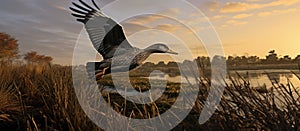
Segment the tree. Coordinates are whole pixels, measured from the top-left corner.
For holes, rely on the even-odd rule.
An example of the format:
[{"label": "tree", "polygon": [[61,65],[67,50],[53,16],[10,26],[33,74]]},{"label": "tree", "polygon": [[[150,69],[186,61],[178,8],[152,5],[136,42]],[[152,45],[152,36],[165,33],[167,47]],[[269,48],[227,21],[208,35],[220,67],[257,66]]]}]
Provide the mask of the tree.
[{"label": "tree", "polygon": [[260,60],[258,56],[252,56],[248,57],[248,63],[258,63]]},{"label": "tree", "polygon": [[0,32],[0,61],[5,62],[11,62],[16,58],[18,58],[19,46],[16,39],[7,34],[3,33]]},{"label": "tree", "polygon": [[151,62],[147,62],[145,63],[141,66],[148,68],[152,68],[156,65],[155,64]]},{"label": "tree", "polygon": [[159,67],[165,67],[166,66],[164,62],[165,61],[161,61],[156,65]]},{"label": "tree", "polygon": [[276,52],[275,54],[275,50],[271,50],[270,52],[269,50],[269,54],[270,55],[266,56],[266,61],[269,63],[273,63],[278,61],[278,58]]},{"label": "tree", "polygon": [[195,59],[195,60],[197,64],[200,68],[205,68],[209,66],[210,66],[210,61],[209,57],[201,56],[202,57],[197,57],[197,59]]},{"label": "tree", "polygon": [[300,62],[300,55],[297,55],[294,60],[296,62]]},{"label": "tree", "polygon": [[275,54],[275,50],[271,50],[270,52],[269,50],[269,54]]},{"label": "tree", "polygon": [[234,61],[234,57],[232,56],[228,56],[227,60],[227,64],[233,66],[231,65],[235,65]]},{"label": "tree", "polygon": [[242,63],[241,64],[242,58],[243,57],[237,56],[233,58],[233,63],[236,65],[241,65]]},{"label": "tree", "polygon": [[28,63],[32,63],[45,64],[50,64],[53,59],[53,58],[49,56],[41,55],[37,54],[37,52],[33,51],[31,52],[26,53],[24,58]]},{"label": "tree", "polygon": [[174,62],[168,62],[167,66],[170,67],[177,67],[177,63],[173,61]]},{"label": "tree", "polygon": [[284,57],[279,60],[282,62],[291,62],[292,58],[288,55],[284,55],[286,56],[282,56]]}]

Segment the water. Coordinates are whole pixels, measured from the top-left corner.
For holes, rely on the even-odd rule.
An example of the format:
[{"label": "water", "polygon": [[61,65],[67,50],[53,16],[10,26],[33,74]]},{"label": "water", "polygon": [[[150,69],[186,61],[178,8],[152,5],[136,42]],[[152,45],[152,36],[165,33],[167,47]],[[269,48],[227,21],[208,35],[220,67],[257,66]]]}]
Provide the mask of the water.
[{"label": "water", "polygon": [[[293,84],[298,93],[300,90],[300,81],[296,75],[291,72],[293,71],[287,70],[244,70],[242,71],[229,71],[227,76],[226,81],[229,85],[232,83],[228,76],[231,76],[236,82],[240,82],[242,85],[243,83],[242,77],[245,80],[250,82],[250,86],[254,88],[257,88],[266,87],[266,89],[270,91],[271,87],[278,87],[278,85],[276,84],[272,85],[272,81],[273,82],[277,81],[278,83],[283,84],[286,86],[288,84]],[[168,81],[175,82],[181,82],[186,83],[186,80],[180,76],[172,77],[167,76],[169,75],[155,75],[150,79],[158,79],[162,80],[167,79]],[[275,102],[279,108],[283,108],[285,105],[280,101],[285,101],[283,96],[278,93],[279,92],[274,92],[274,95],[278,97],[275,98]],[[292,89],[293,94],[294,98],[297,98],[298,96],[294,90]],[[299,77],[300,75],[300,74],[299,70],[295,70],[292,72],[295,72]],[[189,79],[194,79],[193,77],[189,77]],[[227,97],[225,98],[232,99],[228,97]]]},{"label": "water", "polygon": [[[281,84],[287,85],[287,84],[291,83],[296,87],[300,87],[300,81],[295,74],[291,73],[293,72],[289,70],[246,70],[242,71],[230,71],[229,74],[230,75],[235,78],[239,78],[237,74],[239,74],[245,79],[250,81],[250,83],[253,87],[257,87],[261,86],[265,84],[267,88],[271,87],[272,86],[272,82],[276,82],[276,81]],[[300,75],[299,71],[297,70],[292,71],[294,72],[298,75]],[[240,78],[239,80],[241,80]]]},{"label": "water", "polygon": [[[292,71],[296,73],[299,77],[300,75],[300,74],[299,70],[252,70],[243,70],[239,71],[229,71],[226,80],[226,82],[231,83],[229,77],[230,76],[236,80],[242,82],[242,80],[240,77],[248,81],[249,80],[252,87],[259,87],[264,85],[265,84],[267,88],[273,87],[272,86],[272,81],[274,82],[276,81],[282,84],[287,85],[289,80],[295,87],[300,87],[300,81],[295,74],[292,73]],[[163,79],[165,79],[172,82],[181,82],[185,83],[187,82],[186,79],[180,76],[171,77],[167,75],[164,75],[158,74],[156,75],[152,75],[151,79],[165,80]],[[190,78],[188,79],[193,81],[195,79],[192,77],[188,77]]]}]

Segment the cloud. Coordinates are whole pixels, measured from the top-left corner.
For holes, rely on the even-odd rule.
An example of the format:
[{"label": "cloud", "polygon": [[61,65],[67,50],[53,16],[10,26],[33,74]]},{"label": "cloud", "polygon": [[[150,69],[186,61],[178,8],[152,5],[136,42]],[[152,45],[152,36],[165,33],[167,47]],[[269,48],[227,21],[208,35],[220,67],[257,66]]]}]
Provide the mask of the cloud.
[{"label": "cloud", "polygon": [[223,13],[228,13],[241,12],[245,11],[249,9],[249,4],[240,2],[229,2],[231,3],[226,3],[226,5],[222,8],[220,12]]},{"label": "cloud", "polygon": [[172,32],[178,29],[179,27],[179,26],[168,24],[160,24],[162,25],[158,25],[154,28],[157,29],[166,31],[171,32]]},{"label": "cloud", "polygon": [[225,28],[229,26],[225,24],[220,26],[222,27],[220,28]]},{"label": "cloud", "polygon": [[248,2],[258,2],[262,0],[260,0],[245,0]]},{"label": "cloud", "polygon": [[295,8],[290,8],[292,9],[280,10],[274,10],[267,12],[261,12],[257,14],[257,16],[262,17],[264,17],[272,15],[277,15],[289,13],[297,11],[297,9]]},{"label": "cloud", "polygon": [[293,9],[281,10],[273,10],[272,12],[276,14],[282,14],[289,13],[297,11],[297,9],[295,8],[291,8]]},{"label": "cloud", "polygon": [[168,16],[175,16],[179,14],[180,13],[181,13],[180,9],[176,8],[170,8],[168,9],[161,12],[161,13]]},{"label": "cloud", "polygon": [[232,13],[243,12],[255,9],[259,9],[264,8],[278,6],[289,6],[300,2],[300,0],[277,0],[272,2],[261,4],[254,3],[240,2],[228,2],[224,5],[220,11],[222,13]]},{"label": "cloud", "polygon": [[266,4],[266,6],[278,6],[282,5],[287,6],[295,4],[300,2],[300,0],[276,0],[276,1]]},{"label": "cloud", "polygon": [[261,12],[257,14],[257,16],[262,17],[268,16],[272,14],[272,12]]},{"label": "cloud", "polygon": [[230,20],[229,20],[225,23],[236,26],[239,25],[244,25],[248,23],[249,22],[244,21]]},{"label": "cloud", "polygon": [[158,15],[145,15],[141,16],[138,16],[130,19],[125,22],[128,23],[140,25],[146,25],[150,23],[152,23],[159,20],[164,19],[165,19],[165,17]]},{"label": "cloud", "polygon": [[139,24],[135,23],[125,22],[120,24],[122,25],[127,36],[129,36],[137,32],[144,30],[150,29],[150,28],[144,25]]},{"label": "cloud", "polygon": [[235,19],[240,19],[247,18],[251,16],[253,16],[253,14],[239,14],[232,17]]},{"label": "cloud", "polygon": [[211,18],[214,20],[218,20],[226,17],[227,16],[221,15],[216,15]]},{"label": "cloud", "polygon": [[221,3],[216,1],[208,1],[210,2],[206,2],[205,4],[207,8],[211,11],[215,11],[219,9],[221,7]]}]

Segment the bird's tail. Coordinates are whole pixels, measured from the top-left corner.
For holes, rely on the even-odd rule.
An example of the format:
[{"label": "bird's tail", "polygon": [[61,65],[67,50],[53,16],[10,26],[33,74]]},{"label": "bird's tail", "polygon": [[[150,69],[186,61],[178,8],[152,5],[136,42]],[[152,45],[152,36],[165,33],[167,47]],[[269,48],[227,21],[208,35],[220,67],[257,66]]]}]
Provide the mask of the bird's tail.
[{"label": "bird's tail", "polygon": [[96,81],[100,80],[105,74],[105,70],[109,67],[101,66],[101,65],[105,63],[103,62],[88,62],[86,66],[86,70],[88,74],[89,78],[95,79],[96,77]]}]

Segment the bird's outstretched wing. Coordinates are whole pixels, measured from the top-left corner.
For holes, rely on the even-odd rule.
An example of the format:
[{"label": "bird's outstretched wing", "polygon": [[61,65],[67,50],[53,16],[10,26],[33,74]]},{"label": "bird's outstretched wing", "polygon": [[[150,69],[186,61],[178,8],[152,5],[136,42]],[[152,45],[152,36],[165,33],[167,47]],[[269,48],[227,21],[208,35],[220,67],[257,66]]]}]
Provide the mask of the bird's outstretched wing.
[{"label": "bird's outstretched wing", "polygon": [[129,44],[129,43],[126,38],[125,34],[124,34],[122,26],[120,25],[110,18],[106,16],[102,13],[100,9],[97,5],[94,0],[92,0],[93,5],[95,6],[94,8],[87,4],[81,0],[78,1],[82,4],[80,5],[73,2],[71,3],[77,8],[70,7],[70,8],[74,13],[71,14],[76,17],[78,21],[83,23],[88,33],[94,47],[103,57],[105,59],[107,59],[112,58],[114,54],[117,49],[122,51],[123,50],[127,52],[134,48]]}]

